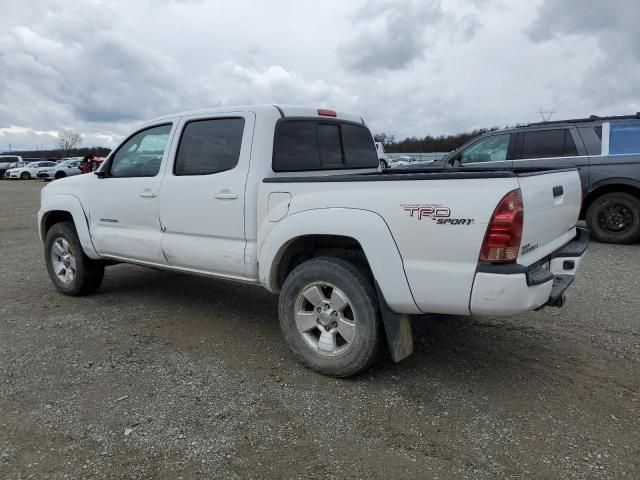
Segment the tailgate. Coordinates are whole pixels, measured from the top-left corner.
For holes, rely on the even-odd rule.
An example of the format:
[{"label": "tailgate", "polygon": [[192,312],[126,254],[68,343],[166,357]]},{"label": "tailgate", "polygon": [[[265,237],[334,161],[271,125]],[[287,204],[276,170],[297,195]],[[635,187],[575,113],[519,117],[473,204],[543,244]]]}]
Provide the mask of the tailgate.
[{"label": "tailgate", "polygon": [[581,185],[578,171],[574,169],[520,174],[518,178],[522,194],[524,207],[524,222],[520,253],[518,259],[518,263],[528,266],[545,257],[571,240],[575,235],[575,229],[581,207]]}]

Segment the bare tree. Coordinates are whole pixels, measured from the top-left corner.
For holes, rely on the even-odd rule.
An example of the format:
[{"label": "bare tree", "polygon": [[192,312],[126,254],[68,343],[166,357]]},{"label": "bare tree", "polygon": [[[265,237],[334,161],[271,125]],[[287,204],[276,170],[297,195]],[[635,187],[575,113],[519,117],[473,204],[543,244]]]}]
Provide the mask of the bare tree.
[{"label": "bare tree", "polygon": [[57,146],[61,153],[61,158],[67,157],[70,151],[74,148],[80,145],[82,141],[81,135],[74,131],[69,129],[64,129],[58,132],[58,137]]}]

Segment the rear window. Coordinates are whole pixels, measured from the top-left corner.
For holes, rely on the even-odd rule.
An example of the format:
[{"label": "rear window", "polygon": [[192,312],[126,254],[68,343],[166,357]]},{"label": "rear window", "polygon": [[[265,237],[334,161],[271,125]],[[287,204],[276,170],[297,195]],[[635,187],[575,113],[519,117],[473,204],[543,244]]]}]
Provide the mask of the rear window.
[{"label": "rear window", "polygon": [[555,129],[551,130],[529,131],[524,132],[524,136],[520,158],[524,159],[543,158],[573,156],[577,156],[577,148],[569,130],[567,129]]},{"label": "rear window", "polygon": [[276,128],[274,143],[273,160],[273,171],[307,171],[329,169],[343,169],[376,168],[379,163],[375,145],[370,131],[364,126],[342,122],[329,122],[322,120],[288,120],[279,122]]},{"label": "rear window", "polygon": [[640,123],[635,123],[631,124],[627,123],[611,123],[610,130],[609,153],[613,155],[620,154],[629,154],[640,153]]}]

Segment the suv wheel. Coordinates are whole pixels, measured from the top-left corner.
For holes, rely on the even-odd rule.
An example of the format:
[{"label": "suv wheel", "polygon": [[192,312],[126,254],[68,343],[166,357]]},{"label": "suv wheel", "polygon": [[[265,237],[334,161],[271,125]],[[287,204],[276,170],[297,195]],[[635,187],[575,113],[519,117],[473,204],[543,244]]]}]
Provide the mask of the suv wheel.
[{"label": "suv wheel", "polygon": [[589,207],[586,214],[586,221],[592,235],[597,241],[605,243],[628,244],[640,240],[640,199],[627,193],[607,193],[596,199]]},{"label": "suv wheel", "polygon": [[327,375],[338,377],[348,377],[364,371],[375,361],[380,347],[381,325],[376,293],[370,282],[357,267],[347,261],[330,257],[320,257],[305,262],[294,269],[286,278],[279,298],[279,315],[282,332],[291,349],[301,362],[311,369]]},{"label": "suv wheel", "polygon": [[25,171],[20,174],[20,178],[23,180],[30,180],[31,178],[31,177],[30,173]]},{"label": "suv wheel", "polygon": [[93,292],[101,285],[104,274],[104,266],[102,262],[93,260],[85,255],[80,243],[75,227],[72,222],[61,222],[52,226],[45,236],[45,261],[49,275],[55,286],[61,293],[71,296],[85,295]]}]

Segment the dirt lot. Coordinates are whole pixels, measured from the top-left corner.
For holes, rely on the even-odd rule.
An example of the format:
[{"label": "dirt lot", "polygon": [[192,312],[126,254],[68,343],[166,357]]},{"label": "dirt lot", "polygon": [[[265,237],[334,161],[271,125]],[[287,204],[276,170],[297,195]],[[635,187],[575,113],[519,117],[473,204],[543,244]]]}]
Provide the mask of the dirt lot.
[{"label": "dirt lot", "polygon": [[397,366],[387,359],[365,375],[351,380],[334,380],[310,372],[295,362],[280,337],[276,298],[261,289],[124,265],[109,267],[101,290],[87,298],[69,298],[56,294],[47,276],[35,222],[42,182],[0,182],[0,246],[4,258],[0,274],[0,478],[425,478],[640,479],[640,245],[624,247],[592,244],[567,306],[507,319],[425,317],[415,319],[416,354]]}]

